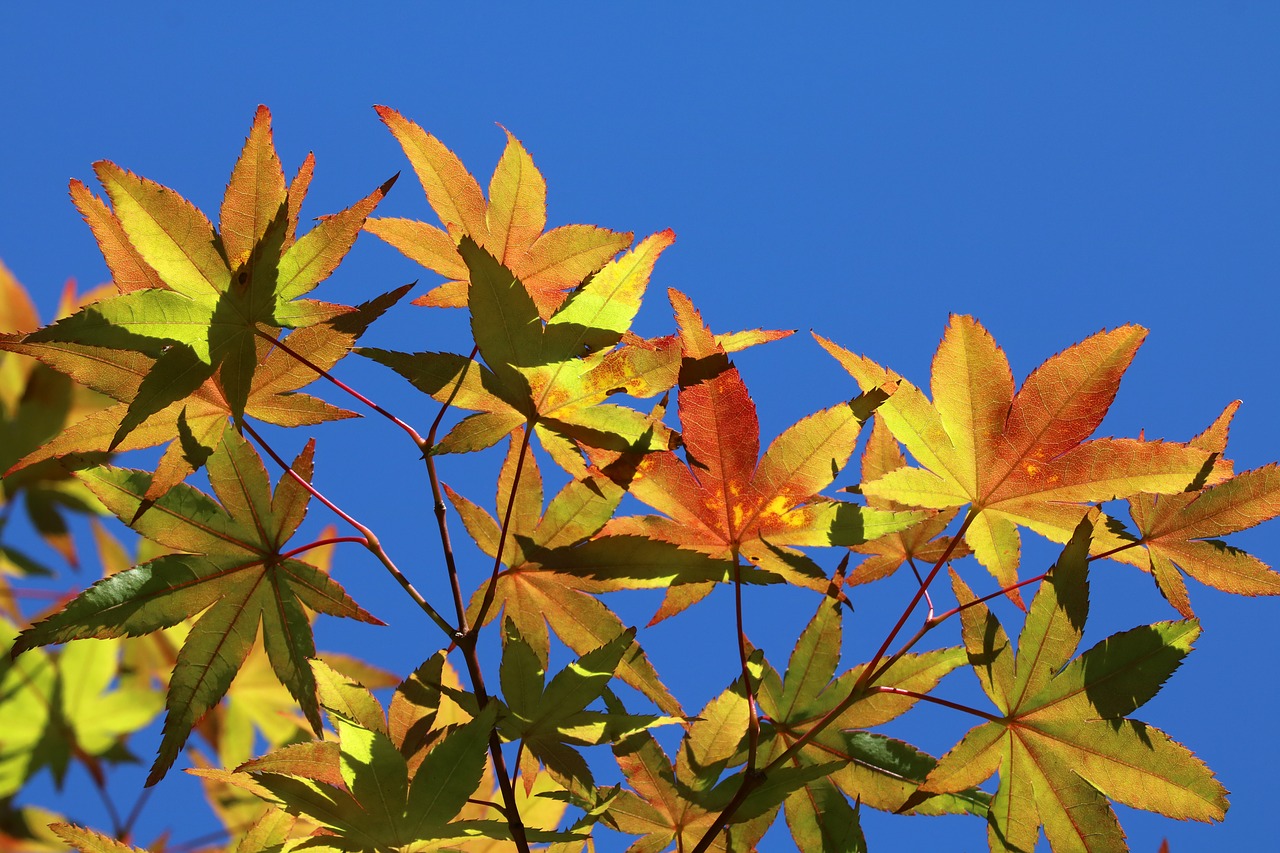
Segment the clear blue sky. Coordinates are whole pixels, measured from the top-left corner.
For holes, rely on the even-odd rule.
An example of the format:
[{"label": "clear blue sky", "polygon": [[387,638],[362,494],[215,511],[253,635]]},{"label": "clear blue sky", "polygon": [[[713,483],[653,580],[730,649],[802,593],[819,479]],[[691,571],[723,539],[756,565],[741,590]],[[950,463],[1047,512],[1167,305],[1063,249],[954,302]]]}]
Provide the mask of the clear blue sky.
[{"label": "clear blue sky", "polygon": [[[1007,350],[1019,379],[1047,356],[1101,328],[1135,321],[1153,330],[1100,433],[1188,439],[1234,398],[1244,399],[1228,450],[1242,470],[1280,458],[1280,385],[1276,382],[1280,188],[1280,7],[1265,3],[989,4],[656,4],[389,3],[358,12],[351,3],[6,3],[0,18],[0,258],[36,293],[46,317],[67,276],[89,286],[106,278],[104,263],[66,195],[68,178],[91,181],[90,163],[104,157],[177,189],[212,215],[257,103],[269,105],[286,170],[313,149],[319,162],[306,214],[333,212],[404,170],[381,214],[431,218],[405,159],[370,107],[388,103],[442,138],[485,182],[503,146],[498,121],[523,140],[548,180],[551,223],[590,222],[643,235],[670,226],[679,241],[662,259],[640,325],[646,333],[670,330],[665,286],[689,292],[714,328],[811,328],[922,383],[949,311],[976,314]],[[1206,635],[1163,693],[1138,713],[1203,756],[1234,795],[1226,824],[1208,829],[1121,810],[1134,850],[1153,851],[1166,835],[1174,850],[1259,849],[1274,842],[1273,769],[1280,757],[1274,722],[1278,601],[1232,598],[1192,584]],[[375,423],[319,429],[318,479],[364,519],[383,519],[392,552],[421,550],[418,466]],[[848,378],[805,334],[737,358],[761,411],[766,441],[796,419],[853,392]],[[695,708],[731,679],[736,666],[725,596],[653,631],[645,642],[669,684]],[[1096,569],[1094,639],[1173,614],[1140,572],[1104,564]],[[866,817],[872,849],[983,849],[978,821]],[[325,291],[350,303],[421,276],[420,269],[366,235]],[[407,309],[372,332],[375,344],[404,350],[459,347],[460,317]],[[421,624],[368,558],[341,554],[336,574],[365,606],[413,633]],[[814,603],[797,594],[789,615],[761,596],[747,599],[751,635],[779,666]],[[432,651],[369,629],[319,623],[322,647],[358,643],[387,666],[406,671]],[[847,664],[868,654],[906,585],[868,591],[851,628]],[[934,751],[945,749],[970,721],[931,713],[897,731]],[[463,459],[444,477],[481,504],[491,504],[487,461]],[[1280,528],[1274,524],[1233,540],[1269,562],[1280,560]],[[403,386],[363,363],[345,374],[393,400]],[[198,797],[194,780],[174,774],[160,803],[174,804]],[[961,673],[944,682],[943,695],[970,696],[972,676]],[[147,842],[171,814],[153,807],[140,837]],[[629,618],[643,621],[653,600],[621,603]],[[411,397],[396,405],[420,420],[429,409]],[[770,852],[791,846],[784,830],[764,842]],[[424,559],[422,586],[432,588],[438,567]],[[1046,564],[1053,551],[1031,549],[1026,559]],[[156,743],[142,735],[134,749],[147,756]]]}]

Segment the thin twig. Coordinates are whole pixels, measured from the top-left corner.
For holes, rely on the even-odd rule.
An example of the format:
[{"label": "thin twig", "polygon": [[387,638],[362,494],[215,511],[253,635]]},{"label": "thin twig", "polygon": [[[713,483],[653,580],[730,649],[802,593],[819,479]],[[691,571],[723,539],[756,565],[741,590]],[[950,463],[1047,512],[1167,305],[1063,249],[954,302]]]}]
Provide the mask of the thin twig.
[{"label": "thin twig", "polygon": [[459,633],[466,634],[470,630],[466,614],[466,606],[463,600],[459,576],[447,522],[447,511],[433,454],[438,431],[446,414],[459,391],[467,371],[478,353],[478,346],[474,346],[468,360],[468,364],[459,377],[448,397],[442,404],[430,428],[423,450],[423,457],[427,469],[433,502],[433,507],[456,612]]},{"label": "thin twig", "polygon": [[212,831],[167,848],[167,853],[187,853],[201,848],[211,843],[224,840],[247,830],[252,826],[252,822],[247,822],[237,827],[228,827]]},{"label": "thin twig", "polygon": [[970,706],[926,694],[900,688],[885,686],[872,687],[873,692],[903,696],[936,704],[983,718],[995,722],[1000,722],[1003,718]]},{"label": "thin twig", "polygon": [[[914,561],[914,557],[908,556],[907,561],[920,586],[924,587],[925,583]],[[928,612],[928,618],[932,618],[934,611],[934,605],[927,589],[925,590],[925,600]]]},{"label": "thin twig", "polygon": [[132,833],[133,829],[152,793],[156,790],[155,786],[143,788],[126,818],[122,827],[122,835],[119,840],[124,841],[128,841]]},{"label": "thin twig", "polygon": [[469,798],[466,802],[472,804],[481,806],[493,809],[501,814],[505,815],[506,810],[503,805],[487,800],[473,798]]},{"label": "thin twig", "polygon": [[748,741],[748,752],[746,764],[746,774],[754,774],[760,732],[759,715],[749,667],[742,592],[741,567],[740,558],[735,547],[734,552],[734,583],[737,642],[745,694],[749,712]]},{"label": "thin twig", "polygon": [[502,524],[492,570],[481,605],[475,620],[476,627],[483,626],[487,614],[495,597],[497,583],[501,568],[505,542],[510,529],[510,523],[526,456],[528,452],[532,431],[532,423],[524,431],[524,432]]},{"label": "thin twig", "polygon": [[1049,571],[1000,589],[996,591],[959,605],[952,609],[929,620],[931,628],[971,607],[984,603],[990,600],[1004,596],[1013,591],[1032,584],[1042,581],[1048,576]]},{"label": "thin twig", "polygon": [[[502,798],[506,808],[504,813],[514,842],[520,853],[531,853],[517,805],[514,789],[501,748],[502,744],[495,728],[489,735],[489,749]],[[456,642],[463,655],[479,708],[484,709],[490,702],[476,651],[476,632],[460,633],[456,635]]]},{"label": "thin twig", "polygon": [[410,597],[447,636],[453,637],[456,631],[426,600],[413,586],[391,559],[372,530],[358,521],[340,508],[320,492],[309,482],[292,469],[246,421],[242,427],[276,463],[283,471],[323,504],[363,535],[366,547],[383,564]]},{"label": "thin twig", "polygon": [[311,550],[329,545],[341,543],[357,543],[367,547],[368,543],[364,537],[332,537],[315,541],[299,547],[279,555],[283,559],[288,559]]},{"label": "thin twig", "polygon": [[[886,651],[926,592],[929,586],[950,558],[956,546],[971,523],[975,513],[971,508],[949,546],[939,558],[873,659],[865,666],[862,673],[843,700],[819,719],[814,725],[767,765],[762,772],[767,773],[782,765],[864,696],[869,684],[884,671],[885,667],[877,668]],[[925,627],[907,644],[908,648],[929,628]],[[890,665],[900,656],[901,652],[885,665]]]},{"label": "thin twig", "polygon": [[1089,562],[1110,557],[1117,553],[1139,546],[1143,544],[1143,540],[1135,540],[1097,555],[1092,555],[1087,558]]},{"label": "thin twig", "polygon": [[255,329],[257,334],[338,387],[384,417],[391,421],[407,433],[419,447],[423,446],[423,439],[411,426],[362,394],[335,377],[328,371],[318,366],[277,338],[260,329]]},{"label": "thin twig", "polygon": [[110,821],[112,825],[112,835],[119,840],[123,840],[124,827],[117,809],[111,798],[104,781],[98,774],[90,773],[94,781],[94,787],[98,792],[107,812]]},{"label": "thin twig", "polygon": [[929,587],[941,569],[949,560],[955,548],[962,538],[977,514],[971,506],[959,529],[904,610],[899,619],[865,669],[851,690],[851,694],[856,694],[869,683],[881,659],[902,629],[915,608],[927,593]]},{"label": "thin twig", "polygon": [[734,548],[734,570],[735,618],[742,679],[749,712],[747,736],[747,755],[741,783],[730,802],[699,840],[692,853],[703,853],[727,824],[729,819],[753,789],[763,781],[764,775],[756,769],[756,762],[760,731],[760,721],[749,669],[743,606],[740,557]]},{"label": "thin twig", "polygon": [[[454,600],[458,626],[450,638],[462,653],[479,708],[484,709],[490,702],[476,650],[477,633],[468,624],[465,602],[462,597],[459,574],[451,543],[447,522],[447,512],[433,453],[439,427],[458,392],[466,373],[465,369],[433,421],[426,440],[419,442],[428,473],[439,534]],[[489,751],[505,808],[499,809],[507,820],[513,842],[520,853],[529,853],[529,844],[516,802],[515,792],[501,748],[501,741],[496,730],[490,732]],[[474,346],[468,361],[474,360],[479,348]],[[513,495],[518,484],[519,474],[518,470],[512,486]],[[477,620],[476,625],[483,625],[482,620]]]}]

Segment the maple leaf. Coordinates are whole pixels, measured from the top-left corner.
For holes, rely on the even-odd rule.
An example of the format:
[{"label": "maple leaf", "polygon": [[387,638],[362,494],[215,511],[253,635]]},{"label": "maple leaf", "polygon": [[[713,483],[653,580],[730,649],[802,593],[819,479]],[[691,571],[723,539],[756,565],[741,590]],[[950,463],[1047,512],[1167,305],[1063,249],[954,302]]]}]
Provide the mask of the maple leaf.
[{"label": "maple leaf", "polygon": [[50,829],[71,848],[82,853],[146,853],[146,851],[91,829],[68,823],[62,822],[51,824]]},{"label": "maple leaf", "polygon": [[459,240],[466,234],[523,282],[543,319],[550,318],[570,291],[632,243],[633,235],[588,225],[566,225],[546,231],[546,183],[524,146],[508,131],[506,147],[490,181],[488,202],[477,182],[453,153],[432,135],[391,108],[378,105],[377,112],[402,147],[422,185],[428,201],[444,226],[444,230],[423,222],[396,218],[370,218],[364,228],[392,245],[410,259],[450,280],[417,300],[413,304],[442,307],[466,307],[470,264],[458,248]]},{"label": "maple leaf", "polygon": [[[754,404],[739,373],[687,297],[671,289],[682,352],[678,400],[686,462],[671,450],[648,453],[638,460],[628,493],[666,515],[614,518],[603,529],[606,536],[646,537],[702,552],[733,564],[740,556],[759,568],[802,586],[825,591],[829,580],[805,554],[785,546],[853,545],[906,527],[923,517],[919,512],[886,512],[819,496],[852,454],[861,426],[888,394],[880,389],[808,416],[782,433],[760,458],[759,424]],[[673,615],[708,593],[714,582],[705,581],[672,588],[656,619]]]},{"label": "maple leaf", "polygon": [[[952,522],[958,510],[953,508],[942,510],[903,530],[888,534],[850,548],[853,552],[870,556],[850,573],[847,582],[850,586],[864,584],[890,576],[906,562],[914,568],[917,561],[930,565],[948,554],[954,559],[969,555],[969,549],[962,543],[952,544],[952,537],[940,535]],[[877,413],[873,418],[873,427],[863,455],[861,475],[863,482],[873,482],[891,471],[906,467],[906,460],[881,416]],[[909,508],[897,501],[871,496],[867,501],[869,507],[890,511],[900,511]]]},{"label": "maple leaf", "polygon": [[[444,652],[438,652],[426,661],[397,687],[387,710],[387,733],[398,750],[405,756],[411,778],[416,774],[425,756],[438,739],[474,717],[451,697],[460,695],[468,705],[470,695],[462,691],[457,675],[446,659]],[[536,780],[527,780],[515,790],[517,807],[524,826],[552,832],[565,812],[565,802],[546,795],[564,790],[547,774],[539,774]],[[494,804],[503,799],[489,760],[485,766],[484,775],[472,796],[457,813],[457,820],[504,821],[501,809]],[[425,844],[424,850],[446,849],[473,852],[509,850],[501,839],[476,838],[463,843],[455,841]]]},{"label": "maple leaf", "polygon": [[993,850],[1033,850],[1042,826],[1053,849],[1097,851],[1126,850],[1124,836],[1108,800],[1180,819],[1222,820],[1227,806],[1224,788],[1191,752],[1154,727],[1126,717],[1153,696],[1189,651],[1200,630],[1195,620],[1157,623],[1110,636],[1074,659],[1089,612],[1088,562],[1093,520],[1087,517],[1080,523],[1053,569],[1040,586],[1025,619],[1015,656],[1002,625],[953,572],[953,584],[962,608],[962,634],[971,665],[1001,716],[974,728],[940,760],[908,806],[931,794],[958,790],[980,783],[998,770],[1001,779],[988,815],[989,839]]},{"label": "maple leaf", "polygon": [[[1229,423],[1239,403],[1231,403],[1211,426],[1188,443],[1210,453],[1217,462],[1203,484],[1176,495],[1139,495],[1128,500],[1130,513],[1138,532],[1137,540],[1119,540],[1122,544],[1107,543],[1110,558],[1149,570],[1162,594],[1186,618],[1194,615],[1180,569],[1202,583],[1227,592],[1246,595],[1280,595],[1280,575],[1255,557],[1221,542],[1220,537],[1250,528],[1280,515],[1280,468],[1273,464],[1233,476],[1231,463],[1224,461]],[[1123,548],[1127,543],[1143,546],[1135,549]]]},{"label": "maple leaf", "polygon": [[500,676],[505,709],[498,730],[507,741],[521,741],[520,768],[526,789],[530,791],[539,774],[539,759],[552,772],[557,782],[571,792],[590,792],[596,785],[585,759],[570,745],[594,745],[612,743],[632,733],[659,725],[681,722],[680,718],[629,714],[588,709],[604,692],[633,641],[635,629],[628,629],[604,645],[587,652],[561,670],[547,684],[544,664],[520,635],[513,621],[506,621]]},{"label": "maple leaf", "polygon": [[24,337],[24,342],[73,344],[131,351],[154,359],[135,391],[108,445],[113,449],[152,415],[194,393],[214,377],[234,418],[243,417],[258,363],[260,338],[279,328],[304,328],[354,309],[302,298],[330,275],[352,245],[365,219],[386,193],[394,178],[352,207],[324,219],[306,235],[296,238],[297,214],[310,181],[310,159],[288,188],[272,141],[269,110],[259,106],[249,137],[231,176],[221,207],[221,231],[216,231],[205,215],[174,191],[101,160],[94,168],[112,204],[110,209],[79,182],[72,182],[72,197],[98,239],[120,293]]},{"label": "maple leaf", "polygon": [[[690,849],[706,834],[742,784],[743,773],[724,775],[727,769],[745,764],[748,753],[746,742],[749,723],[748,701],[741,677],[708,703],[685,731],[674,766],[647,730],[615,741],[614,754],[631,790],[623,790],[607,805],[607,821],[621,832],[643,836],[628,848],[629,852],[668,850],[673,840],[677,849]],[[797,768],[783,767],[770,772],[764,781],[751,791],[736,810],[727,828],[712,840],[708,849],[723,852],[752,850],[773,821],[780,804],[794,792],[834,770],[835,762]],[[754,681],[759,678],[762,652],[754,651],[747,665]],[[606,697],[613,711],[623,711],[616,697]]]},{"label": "maple leaf", "polygon": [[[974,318],[953,314],[932,363],[932,404],[917,387],[890,371],[815,334],[818,341],[867,390],[892,380],[900,383],[896,392],[878,411],[893,434],[923,468],[898,468],[861,487],[867,498],[887,499],[913,506],[942,509],[971,505],[963,537],[977,559],[1006,587],[1015,584],[1021,549],[1017,526],[1025,526],[1053,540],[1065,542],[1091,503],[1142,493],[1179,493],[1194,479],[1208,457],[1202,450],[1172,443],[1110,438],[1087,440],[1101,422],[1115,396],[1121,378],[1147,333],[1133,325],[1099,333],[1055,355],[1031,373],[1016,394],[1008,360],[989,334]],[[1016,589],[1009,596],[1021,603]]]},{"label": "maple leaf", "polygon": [[474,340],[483,363],[449,353],[424,352],[408,354],[361,347],[357,352],[397,371],[420,390],[449,405],[478,412],[460,421],[432,452],[472,451],[491,446],[520,425],[530,425],[556,460],[574,473],[584,468],[572,445],[576,441],[622,450],[645,436],[652,447],[665,447],[674,440],[669,430],[634,410],[603,401],[619,391],[651,397],[666,388],[639,387],[637,376],[620,363],[616,347],[632,324],[657,257],[675,240],[668,230],[649,237],[629,253],[606,264],[564,302],[544,324],[530,295],[516,275],[466,235],[458,246],[469,267],[468,303]]},{"label": "maple leaf", "polygon": [[[198,722],[196,729],[215,749],[221,766],[236,766],[262,750],[254,744],[265,742],[266,748],[271,749],[304,737],[309,726],[292,696],[276,677],[267,648],[256,643],[241,666],[224,699]],[[392,673],[347,655],[321,651],[315,656],[332,669],[373,689],[394,686],[400,682]],[[299,559],[328,575],[334,545],[310,549]],[[329,525],[317,535],[317,540],[323,541],[337,534]],[[173,633],[192,626],[189,620],[170,630],[171,638]],[[308,614],[314,624],[315,612]],[[177,648],[185,638],[185,632],[180,638]]]},{"label": "maple leaf", "polygon": [[[190,486],[177,485],[134,522],[136,532],[176,551],[98,581],[57,612],[23,631],[14,646],[16,654],[33,647],[80,638],[134,636],[165,628],[204,611],[184,641],[168,686],[164,734],[147,783],[156,783],[174,762],[193,725],[222,698],[254,644],[260,626],[270,661],[278,679],[287,687],[316,731],[321,729],[315,685],[307,659],[316,655],[311,627],[304,605],[310,610],[382,624],[356,604],[337,583],[315,567],[283,555],[284,545],[303,520],[311,494],[289,477],[283,478],[272,494],[267,474],[256,452],[228,425],[218,449],[206,463],[218,502]],[[152,479],[147,472],[101,466],[78,475],[109,509],[123,520],[134,519]],[[308,443],[292,469],[307,480],[311,473],[313,445]]]},{"label": "maple leaf", "polygon": [[[827,776],[811,780],[785,800],[785,809],[794,839],[801,850],[850,849],[858,826],[854,810],[846,798],[882,810],[896,810],[935,765],[933,757],[902,741],[865,731],[894,719],[914,706],[914,697],[868,691],[790,758],[788,766],[798,769],[837,762]],[[842,605],[835,597],[825,596],[797,641],[783,677],[765,661],[758,698],[762,717],[760,751],[762,764],[767,765],[843,702],[866,667],[859,664],[836,677],[842,647]],[[966,659],[962,649],[953,648],[903,656],[876,679],[876,685],[926,693]],[[989,797],[980,790],[972,789],[929,800],[918,812],[932,814],[969,812],[984,815]]]}]

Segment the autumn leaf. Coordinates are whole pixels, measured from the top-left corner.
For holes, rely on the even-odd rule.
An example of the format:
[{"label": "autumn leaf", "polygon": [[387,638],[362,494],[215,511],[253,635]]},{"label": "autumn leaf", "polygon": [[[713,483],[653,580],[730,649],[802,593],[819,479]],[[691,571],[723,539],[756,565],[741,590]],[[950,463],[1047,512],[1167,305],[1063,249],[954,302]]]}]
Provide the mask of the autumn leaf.
[{"label": "autumn leaf", "polygon": [[[148,725],[163,705],[159,695],[149,688],[124,684],[114,685],[120,668],[120,643],[75,642],[67,644],[56,656],[41,651],[14,661],[8,653],[0,657],[0,773],[0,798],[17,793],[41,768],[48,767],[60,789],[72,760],[78,760],[95,779],[104,779],[103,761],[132,760],[123,742],[126,736]],[[0,645],[10,652],[18,633],[11,624],[0,618]]]},{"label": "autumn leaf", "polygon": [[[586,471],[578,446],[602,448],[618,453],[644,440],[647,449],[666,449],[679,441],[666,426],[607,399],[620,393],[643,399],[667,392],[677,381],[681,353],[675,338],[642,339],[630,332],[657,259],[676,239],[670,230],[651,235],[629,252],[608,261],[585,277],[544,321],[531,292],[515,272],[469,235],[460,235],[457,250],[467,267],[467,302],[478,357],[436,352],[405,353],[367,348],[357,351],[400,373],[419,390],[452,407],[475,412],[454,426],[434,447],[432,453],[467,452],[489,448],[522,424],[532,428],[556,462],[577,477]],[[786,336],[789,332],[753,330],[722,337],[728,347],[740,349]]]},{"label": "autumn leaf", "polygon": [[1026,617],[1015,654],[1001,624],[954,573],[953,583],[962,608],[962,631],[969,660],[1000,716],[973,729],[941,759],[907,806],[932,795],[974,786],[998,771],[1001,779],[987,818],[992,850],[1034,850],[1042,826],[1053,849],[1096,851],[1128,850],[1110,801],[1180,819],[1222,820],[1227,806],[1224,788],[1192,753],[1156,728],[1127,717],[1153,696],[1190,650],[1200,630],[1195,620],[1157,623],[1110,636],[1074,659],[1089,609],[1088,567],[1092,520],[1082,520],[1050,574],[1041,584]]},{"label": "autumn leaf", "polygon": [[669,230],[647,238],[631,252],[606,264],[577,289],[544,324],[528,291],[516,275],[466,235],[458,247],[469,268],[468,303],[477,350],[482,362],[449,353],[424,352],[409,354],[361,347],[360,353],[397,371],[422,391],[457,408],[477,412],[461,421],[432,450],[436,453],[475,451],[493,445],[522,424],[532,427],[556,460],[575,474],[584,469],[574,442],[623,450],[644,437],[651,447],[666,447],[674,441],[669,429],[636,411],[605,400],[621,390],[636,396],[654,396],[671,386],[650,387],[637,380],[659,368],[647,364],[639,373],[621,362],[617,346],[630,329],[657,258],[675,239]]},{"label": "autumn leaf", "polygon": [[1174,495],[1140,495],[1129,499],[1130,513],[1138,532],[1135,549],[1112,545],[1110,557],[1149,570],[1161,592],[1184,617],[1194,617],[1182,571],[1203,583],[1226,592],[1247,595],[1280,595],[1280,576],[1259,559],[1221,541],[1221,537],[1244,530],[1280,515],[1280,470],[1273,464],[1233,476],[1230,463],[1224,463],[1228,426],[1239,402],[1231,404],[1209,428],[1188,443],[1212,454],[1218,461],[1202,486]]},{"label": "autumn leaf", "polygon": [[429,133],[391,108],[380,106],[375,110],[403,148],[444,230],[420,221],[389,218],[371,218],[364,228],[400,250],[408,258],[445,277],[449,281],[416,300],[415,304],[440,307],[465,307],[467,303],[468,263],[457,246],[465,234],[523,282],[543,319],[550,319],[567,294],[631,244],[633,235],[588,225],[565,225],[546,231],[546,183],[524,147],[509,131],[504,152],[490,181],[488,201],[477,182],[452,151]]},{"label": "autumn leaf", "polygon": [[[268,750],[306,736],[309,725],[293,697],[276,675],[267,648],[256,643],[241,666],[224,699],[198,722],[196,730],[213,747],[222,766],[236,766],[261,751],[263,742]],[[345,654],[321,651],[316,656],[332,669],[373,689],[395,686],[400,681],[392,673]],[[333,545],[308,550],[297,558],[328,575]],[[321,541],[335,535],[333,528],[329,527],[319,533],[317,539]]]},{"label": "autumn leaf", "polygon": [[[630,789],[621,790],[608,804],[605,819],[610,826],[639,838],[627,849],[633,853],[653,853],[673,849],[692,849],[711,827],[741,781],[741,774],[731,774],[721,781],[722,772],[745,761],[744,745],[747,729],[747,701],[740,682],[709,701],[686,732],[674,765],[649,731],[640,731],[614,743],[614,755]],[[783,772],[771,790],[754,792],[755,801],[748,807],[740,808],[728,828],[712,840],[708,849],[722,853],[753,849],[773,821],[781,800],[806,781]],[[612,710],[622,712],[621,705],[614,700]]]},{"label": "autumn leaf", "polygon": [[[665,515],[615,518],[603,529],[606,536],[644,537],[699,551],[734,565],[741,556],[752,565],[797,584],[822,591],[829,583],[825,573],[804,554],[786,546],[852,545],[904,528],[923,517],[919,512],[885,512],[820,496],[852,454],[861,426],[888,394],[880,389],[806,417],[779,435],[761,459],[759,429],[755,406],[738,371],[686,296],[672,289],[669,295],[676,314],[682,350],[678,400],[686,462],[673,451],[650,452],[639,459],[628,492]],[[709,581],[672,588],[657,618],[673,615],[709,592],[713,584]]]},{"label": "autumn leaf", "polygon": [[540,760],[560,785],[572,793],[590,793],[596,786],[587,762],[575,747],[611,743],[635,732],[656,726],[682,722],[681,718],[603,711],[587,708],[601,697],[634,639],[635,629],[628,629],[609,642],[578,657],[547,681],[544,665],[520,635],[512,620],[506,622],[500,675],[505,711],[498,727],[503,739],[522,743],[520,771],[527,789],[531,789],[539,773]]},{"label": "autumn leaf", "polygon": [[145,851],[93,830],[70,823],[55,823],[50,826],[51,830],[68,845],[81,853],[147,853]]},{"label": "autumn leaf", "polygon": [[121,350],[152,358],[108,444],[113,450],[150,417],[196,392],[213,378],[234,418],[243,417],[259,363],[260,340],[280,328],[305,328],[349,312],[351,308],[302,298],[328,277],[352,245],[365,220],[390,187],[391,180],[352,207],[324,219],[306,235],[296,238],[297,215],[309,181],[309,165],[288,188],[272,140],[269,111],[260,106],[221,205],[221,231],[216,231],[205,215],[174,191],[101,160],[94,168],[113,206],[109,208],[80,183],[72,182],[73,199],[96,235],[120,292],[24,338],[25,343],[68,344]]},{"label": "autumn leaf", "polygon": [[[973,318],[953,315],[932,363],[933,403],[915,386],[890,371],[819,336],[814,336],[867,391],[891,380],[900,383],[896,392],[878,411],[893,434],[923,468],[898,468],[861,487],[867,498],[894,500],[902,504],[941,510],[970,505],[963,538],[976,557],[1006,588],[1016,582],[1020,553],[1018,526],[1025,526],[1055,541],[1065,542],[1091,503],[1142,493],[1175,493],[1187,488],[1208,458],[1203,451],[1180,444],[1109,438],[1088,440],[1107,412],[1123,375],[1147,331],[1133,325],[1101,332],[1057,354],[1033,371],[1016,395],[1009,363],[988,332]],[[1016,589],[1010,597],[1020,602]]]},{"label": "autumn leaf", "polygon": [[[304,609],[381,624],[355,603],[336,582],[314,567],[284,555],[284,546],[302,521],[311,495],[294,480],[284,477],[273,493],[259,457],[229,425],[218,449],[208,460],[209,477],[219,502],[187,485],[176,486],[133,523],[136,531],[175,551],[99,581],[57,612],[22,632],[15,645],[15,654],[36,646],[82,638],[132,636],[157,631],[203,612],[184,642],[167,690],[165,732],[147,784],[158,782],[175,760],[193,725],[222,698],[253,646],[260,628],[275,676],[288,688],[317,733],[321,727],[315,685],[307,659],[316,655],[309,617]],[[149,488],[151,476],[143,471],[103,467],[80,473],[80,478],[122,520],[133,519]],[[310,443],[292,466],[303,478],[310,478],[312,448]]]}]

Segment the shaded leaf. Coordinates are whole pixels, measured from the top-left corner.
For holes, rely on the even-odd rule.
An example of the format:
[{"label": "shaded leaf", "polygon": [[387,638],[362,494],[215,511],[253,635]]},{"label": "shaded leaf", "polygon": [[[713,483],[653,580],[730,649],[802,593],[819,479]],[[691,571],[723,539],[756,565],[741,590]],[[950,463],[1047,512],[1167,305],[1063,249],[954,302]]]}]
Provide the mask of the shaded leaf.
[{"label": "shaded leaf", "polygon": [[[169,685],[164,735],[148,783],[158,782],[174,761],[192,726],[222,697],[253,646],[260,627],[273,670],[301,706],[316,732],[320,727],[315,683],[307,659],[315,655],[310,622],[303,608],[378,623],[325,574],[303,562],[281,556],[293,524],[274,512],[268,478],[255,451],[229,427],[209,464],[210,479],[220,503],[188,486],[176,486],[133,524],[138,532],[165,546],[186,552],[162,556],[99,581],[60,610],[24,631],[15,645],[16,651],[77,638],[132,636],[157,631],[204,611],[181,647]],[[150,484],[150,475],[140,471],[105,467],[82,473],[83,480],[108,508],[124,520],[134,519]],[[310,465],[298,463],[305,473]]]}]

